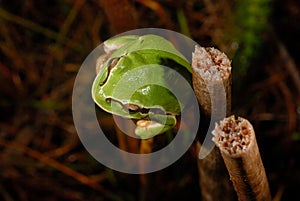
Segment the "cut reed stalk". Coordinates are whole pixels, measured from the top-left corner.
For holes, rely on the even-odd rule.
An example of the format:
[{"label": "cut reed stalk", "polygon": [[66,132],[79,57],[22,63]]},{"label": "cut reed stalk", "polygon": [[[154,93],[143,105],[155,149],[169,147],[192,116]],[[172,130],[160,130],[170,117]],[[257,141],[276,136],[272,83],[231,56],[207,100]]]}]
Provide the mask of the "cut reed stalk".
[{"label": "cut reed stalk", "polygon": [[213,131],[214,136],[213,140],[220,150],[231,179],[240,201],[249,201],[253,200],[260,201],[271,201],[271,196],[265,170],[261,159],[253,127],[245,118],[231,116],[218,123]]},{"label": "cut reed stalk", "polygon": [[[193,55],[192,60],[192,64],[193,74],[192,72],[193,80],[193,85],[195,93],[200,105],[202,110],[206,116],[210,117],[213,112],[217,112],[221,111],[225,109],[227,114],[229,114],[231,110],[231,84],[232,80],[231,71],[231,62],[226,55],[217,49],[211,47],[207,48],[196,46]],[[218,105],[213,103],[218,103],[220,100],[219,96],[222,89],[225,89],[226,101],[225,105]],[[219,107],[213,107],[217,105]]]},{"label": "cut reed stalk", "polygon": [[[212,115],[216,116],[229,115],[231,107],[231,63],[225,54],[214,48],[205,48],[196,46],[192,59],[193,77],[193,85],[195,93],[201,108],[201,117],[204,116],[205,122],[200,124],[200,137],[206,135],[207,128],[208,128],[209,120],[214,121],[218,121],[221,119],[211,119]],[[227,171],[219,150],[215,146],[206,157],[202,159],[198,159],[199,182],[200,184],[202,200],[205,201],[213,201],[217,200],[230,201],[235,200],[236,196]],[[199,153],[200,149],[205,148],[198,140],[197,145],[197,152]],[[208,129],[207,135],[211,139],[212,135]],[[221,97],[222,95],[227,97]]]}]

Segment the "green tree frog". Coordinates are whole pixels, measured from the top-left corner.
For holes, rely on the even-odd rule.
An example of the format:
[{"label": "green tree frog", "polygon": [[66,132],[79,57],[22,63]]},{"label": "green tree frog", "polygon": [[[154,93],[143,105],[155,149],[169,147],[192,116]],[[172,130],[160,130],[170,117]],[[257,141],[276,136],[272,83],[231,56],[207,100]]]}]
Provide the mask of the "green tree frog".
[{"label": "green tree frog", "polygon": [[[104,41],[104,50],[106,54],[99,57],[96,68],[97,74],[92,86],[92,97],[94,101],[100,108],[109,113],[134,120],[136,124],[135,134],[141,138],[146,139],[165,132],[173,128],[176,124],[176,117],[180,115],[182,106],[173,94],[165,87],[165,76],[167,76],[162,65],[170,67],[185,75],[190,76],[192,70],[190,64],[184,56],[175,48],[171,42],[162,37],[151,34],[141,36],[133,35],[121,36]],[[143,68],[149,66],[156,68]]]}]

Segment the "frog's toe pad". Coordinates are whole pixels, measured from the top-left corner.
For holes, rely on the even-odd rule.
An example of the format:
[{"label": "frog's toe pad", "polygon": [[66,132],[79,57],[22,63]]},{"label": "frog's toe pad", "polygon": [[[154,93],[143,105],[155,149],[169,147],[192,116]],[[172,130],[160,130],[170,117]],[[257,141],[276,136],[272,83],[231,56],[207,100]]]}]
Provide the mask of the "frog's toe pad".
[{"label": "frog's toe pad", "polygon": [[136,124],[135,134],[139,136],[142,139],[148,139],[153,137],[156,135],[161,134],[170,129],[170,126],[167,126],[154,121],[148,120],[138,120]]}]

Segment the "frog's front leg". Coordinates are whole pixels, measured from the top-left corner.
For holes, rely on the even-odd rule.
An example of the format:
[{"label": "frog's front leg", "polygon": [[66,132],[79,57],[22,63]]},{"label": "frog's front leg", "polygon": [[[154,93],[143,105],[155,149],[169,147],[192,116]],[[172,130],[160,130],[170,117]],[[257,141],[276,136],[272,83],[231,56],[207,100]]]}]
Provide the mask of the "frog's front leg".
[{"label": "frog's front leg", "polygon": [[153,137],[159,134],[165,133],[167,131],[175,127],[177,121],[175,116],[171,115],[153,115],[152,114],[151,119],[142,119],[137,121],[136,125],[135,134],[139,136],[142,139],[148,139]]}]

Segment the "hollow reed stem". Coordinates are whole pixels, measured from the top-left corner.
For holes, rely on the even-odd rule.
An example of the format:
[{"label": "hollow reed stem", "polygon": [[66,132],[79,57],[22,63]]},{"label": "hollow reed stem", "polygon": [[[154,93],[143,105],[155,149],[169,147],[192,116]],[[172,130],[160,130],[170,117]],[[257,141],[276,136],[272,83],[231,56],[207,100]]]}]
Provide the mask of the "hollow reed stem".
[{"label": "hollow reed stem", "polygon": [[[231,108],[231,62],[224,53],[214,48],[207,48],[196,46],[192,57],[193,79],[193,87],[201,109],[201,119],[204,115],[204,123],[201,123],[200,128],[199,138],[208,135],[208,139],[211,140],[212,136],[211,132],[212,128],[208,125],[213,125],[216,123],[211,121],[219,121],[222,115],[229,115]],[[235,200],[236,196],[227,171],[219,150],[215,146],[206,157],[200,159],[199,157],[197,161],[198,164],[199,178],[202,200],[207,201],[213,201],[217,200],[230,201]],[[197,152],[200,152],[201,149],[205,149],[200,139],[197,143]],[[218,118],[213,120],[212,115]]]},{"label": "hollow reed stem", "polygon": [[213,131],[214,136],[213,140],[220,150],[231,179],[240,201],[249,201],[253,200],[260,201],[271,201],[271,197],[268,182],[257,144],[254,130],[250,122],[243,118],[231,116],[218,123]]}]

